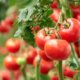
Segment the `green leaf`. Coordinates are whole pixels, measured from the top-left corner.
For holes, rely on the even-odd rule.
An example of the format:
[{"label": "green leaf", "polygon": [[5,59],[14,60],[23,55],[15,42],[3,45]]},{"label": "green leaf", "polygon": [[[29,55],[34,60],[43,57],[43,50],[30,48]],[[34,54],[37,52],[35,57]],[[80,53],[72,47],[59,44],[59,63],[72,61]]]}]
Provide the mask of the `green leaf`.
[{"label": "green leaf", "polygon": [[40,80],[50,80],[49,76],[47,75],[40,74]]},{"label": "green leaf", "polygon": [[31,45],[35,46],[34,39],[34,35],[33,35],[31,30],[30,27],[26,27],[22,34],[23,39]]}]

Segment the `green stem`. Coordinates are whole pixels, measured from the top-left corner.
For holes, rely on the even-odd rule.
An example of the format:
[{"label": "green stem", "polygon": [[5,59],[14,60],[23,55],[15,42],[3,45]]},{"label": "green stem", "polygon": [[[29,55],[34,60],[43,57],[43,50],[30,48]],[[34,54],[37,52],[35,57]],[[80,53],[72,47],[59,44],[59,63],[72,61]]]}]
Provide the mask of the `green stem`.
[{"label": "green stem", "polygon": [[21,71],[22,71],[22,74],[24,78],[24,80],[27,80],[26,68],[26,65],[24,65],[24,66]]},{"label": "green stem", "polygon": [[11,73],[11,80],[14,80],[14,74],[12,70]]},{"label": "green stem", "polygon": [[77,55],[76,54],[73,43],[71,43],[72,54],[76,61],[78,66],[80,66]]},{"label": "green stem", "polygon": [[36,80],[40,80],[40,60],[38,60],[36,68]]},{"label": "green stem", "polygon": [[60,79],[58,80],[64,80],[63,76],[62,67],[62,61],[59,61],[58,69],[59,73],[59,77]]}]

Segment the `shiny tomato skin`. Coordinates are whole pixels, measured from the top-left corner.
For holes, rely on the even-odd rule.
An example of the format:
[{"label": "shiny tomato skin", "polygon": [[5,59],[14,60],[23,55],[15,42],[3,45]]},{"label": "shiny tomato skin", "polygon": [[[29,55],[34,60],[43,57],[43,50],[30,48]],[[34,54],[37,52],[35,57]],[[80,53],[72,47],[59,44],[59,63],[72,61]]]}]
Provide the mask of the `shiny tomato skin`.
[{"label": "shiny tomato skin", "polygon": [[17,58],[12,56],[7,56],[6,58],[5,56],[4,63],[5,67],[9,70],[14,71],[19,69],[20,67],[17,62]]},{"label": "shiny tomato skin", "polygon": [[27,64],[31,64],[32,65],[34,60],[37,55],[37,53],[36,49],[31,47],[27,54],[26,64],[27,62]]},{"label": "shiny tomato skin", "polygon": [[6,47],[9,52],[14,54],[19,51],[21,44],[20,40],[16,38],[11,38],[7,40],[6,43]]},{"label": "shiny tomato skin", "polygon": [[56,22],[58,21],[60,13],[61,12],[60,9],[54,9],[52,14],[50,16],[51,19]]},{"label": "shiny tomato skin", "polygon": [[67,26],[70,28],[65,28],[66,21],[65,23],[64,21],[64,23],[61,27],[59,31],[59,35],[60,35],[62,39],[67,40],[69,42],[76,42],[79,38],[80,34],[79,30],[80,32],[80,23],[77,19],[73,18],[69,18],[68,20],[67,18],[67,22],[71,25]]},{"label": "shiny tomato skin", "polygon": [[[44,61],[46,60],[41,59],[40,64],[40,73],[42,74],[46,74],[44,75],[48,74],[49,71],[53,68],[54,68],[54,66],[53,62],[49,61]],[[33,62],[34,67],[36,68],[37,64],[37,57],[36,57]]]},{"label": "shiny tomato skin", "polygon": [[45,45],[45,48],[44,49],[47,56],[49,56],[49,58],[51,58],[53,60],[64,60],[68,58],[70,56],[71,52],[71,48],[69,44],[66,40],[57,39],[54,39],[47,41]]},{"label": "shiny tomato skin", "polygon": [[42,59],[46,61],[51,61],[50,57],[49,59],[44,50],[39,50],[39,54],[41,58]]},{"label": "shiny tomato skin", "polygon": [[[35,42],[38,47],[43,50],[44,48],[45,42],[51,39],[55,38],[55,34],[53,30],[53,33],[49,35],[47,34],[46,33],[44,29],[41,29],[37,34],[35,38]],[[45,27],[45,29],[46,29],[46,28]]]}]

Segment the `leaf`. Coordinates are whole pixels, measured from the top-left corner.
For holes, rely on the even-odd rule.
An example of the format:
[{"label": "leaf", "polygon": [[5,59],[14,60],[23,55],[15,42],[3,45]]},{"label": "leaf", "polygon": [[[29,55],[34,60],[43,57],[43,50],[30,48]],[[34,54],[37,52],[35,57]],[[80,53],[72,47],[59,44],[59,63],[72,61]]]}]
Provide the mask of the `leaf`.
[{"label": "leaf", "polygon": [[50,80],[49,76],[47,75],[40,74],[40,80]]},{"label": "leaf", "polygon": [[33,13],[35,9],[35,4],[36,6],[39,0],[30,0],[30,1],[25,8],[20,10],[20,12],[18,20],[19,22],[24,21],[28,21]]},{"label": "leaf", "polygon": [[31,32],[31,31],[30,27],[26,27],[22,34],[23,39],[30,44],[30,45],[35,46],[34,40],[34,36]]}]

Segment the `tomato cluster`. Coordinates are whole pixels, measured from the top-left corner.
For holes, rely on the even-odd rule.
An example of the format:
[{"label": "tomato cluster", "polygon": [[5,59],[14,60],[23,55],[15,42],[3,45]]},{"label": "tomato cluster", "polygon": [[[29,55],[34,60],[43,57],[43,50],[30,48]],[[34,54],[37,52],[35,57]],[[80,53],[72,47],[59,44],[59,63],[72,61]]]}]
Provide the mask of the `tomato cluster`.
[{"label": "tomato cluster", "polygon": [[[75,74],[76,76],[79,72],[79,69],[78,71],[77,66],[74,70],[74,66],[70,66],[71,62],[70,64],[69,60],[75,60],[72,58],[74,58],[76,54],[76,56],[77,59],[80,58],[80,23],[80,6],[76,6],[69,4],[69,8],[70,8],[73,14],[73,17],[71,18],[67,18],[65,19],[61,22],[59,22],[59,18],[60,18],[62,12],[61,8],[59,8],[57,0],[53,0],[55,1],[49,5],[50,9],[52,9],[52,13],[49,15],[50,21],[51,19],[55,26],[56,27],[51,27],[47,26],[42,28],[40,25],[34,27],[30,26],[32,31],[31,34],[34,35],[34,43],[37,45],[33,47],[26,42],[20,37],[21,38],[10,38],[6,41],[5,45],[7,53],[8,51],[8,56],[5,57],[4,62],[4,66],[10,71],[14,73],[15,79],[15,80],[19,80],[19,77],[23,74],[24,76],[25,74],[25,72],[30,74],[34,73],[32,74],[40,73],[42,75],[46,75],[50,76],[50,80],[61,80],[60,77],[58,69],[58,66],[60,69],[60,65],[59,67],[58,62],[63,62],[62,67],[62,72],[64,79],[69,78],[73,80],[74,80]],[[5,20],[1,21],[0,26],[0,32],[1,34],[8,33],[11,29],[14,23],[15,19],[13,18],[6,18]],[[6,74],[5,72],[0,76],[2,76],[2,80],[11,80],[11,76],[9,74],[11,73]],[[39,68],[39,71],[33,71]],[[0,50],[3,50],[5,54],[5,52],[1,47]],[[25,21],[22,21],[22,23],[25,23]],[[31,70],[32,72],[32,73],[30,72]],[[48,74],[52,73],[51,74],[51,75]],[[75,62],[74,63],[76,66]],[[46,22],[45,24],[47,24]],[[27,35],[26,37],[28,37]],[[74,52],[75,54],[73,54]],[[23,71],[24,69],[24,73]],[[22,73],[21,72],[22,70]]]}]

